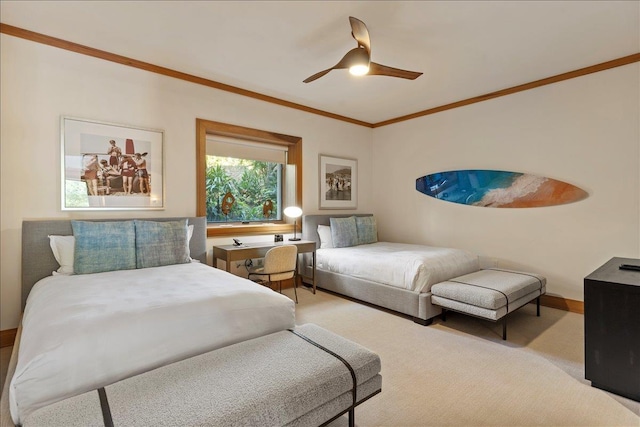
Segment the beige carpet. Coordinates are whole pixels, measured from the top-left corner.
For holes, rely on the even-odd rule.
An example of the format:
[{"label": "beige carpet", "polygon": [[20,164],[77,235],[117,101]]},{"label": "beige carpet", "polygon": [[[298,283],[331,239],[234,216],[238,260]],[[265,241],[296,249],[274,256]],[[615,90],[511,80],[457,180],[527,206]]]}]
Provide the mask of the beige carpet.
[{"label": "beige carpet", "polygon": [[[324,292],[315,294],[299,289],[299,302],[297,308],[297,324],[312,322],[361,344],[379,354],[382,361],[383,392],[356,408],[356,426],[377,426],[640,426],[640,403],[593,388],[584,378],[583,315],[542,307],[542,318],[535,317],[535,306],[530,305],[513,314],[508,329],[508,341],[501,341],[501,325],[453,313],[448,316],[446,324],[438,320],[431,326],[423,327],[405,318]],[[3,348],[0,353],[3,381],[10,348]],[[332,423],[331,427],[347,426],[346,416]]]},{"label": "beige carpet", "polygon": [[[448,314],[446,323],[436,319],[433,325],[425,327],[399,316],[323,292],[313,295],[309,292],[300,291],[296,324],[315,323],[367,347],[380,355],[382,363],[383,391],[356,409],[356,425],[361,426],[593,426],[640,426],[640,403],[593,388],[584,378],[583,315],[541,307],[541,317],[535,317],[535,305],[531,304],[512,314],[508,327],[508,341],[501,340],[502,325],[454,313]],[[333,423],[332,427],[347,426],[345,417]]]}]

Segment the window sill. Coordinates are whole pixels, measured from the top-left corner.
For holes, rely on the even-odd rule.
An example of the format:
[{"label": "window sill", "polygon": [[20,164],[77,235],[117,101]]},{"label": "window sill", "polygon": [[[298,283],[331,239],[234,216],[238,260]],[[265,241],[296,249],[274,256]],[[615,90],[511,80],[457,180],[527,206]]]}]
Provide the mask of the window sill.
[{"label": "window sill", "polygon": [[[254,235],[280,234],[289,233],[293,233],[294,229],[294,225],[285,223],[267,223],[263,224],[255,224],[245,225],[241,224],[221,225],[207,225],[207,237],[226,237],[231,236]],[[299,226],[297,232],[301,231]]]}]

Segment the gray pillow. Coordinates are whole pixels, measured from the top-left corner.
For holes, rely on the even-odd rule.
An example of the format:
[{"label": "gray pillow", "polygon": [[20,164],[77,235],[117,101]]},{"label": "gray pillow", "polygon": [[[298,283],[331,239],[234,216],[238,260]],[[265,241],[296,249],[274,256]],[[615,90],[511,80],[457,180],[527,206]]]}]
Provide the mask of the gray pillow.
[{"label": "gray pillow", "polygon": [[75,241],[73,270],[77,274],[85,274],[119,270],[136,269],[136,262],[135,230],[133,221],[122,221],[102,222],[80,221],[71,220]]},{"label": "gray pillow", "polygon": [[372,216],[365,217],[355,217],[359,245],[364,244],[376,243],[378,241],[377,236],[377,226],[375,218]]},{"label": "gray pillow", "polygon": [[137,268],[145,268],[176,264],[186,263],[191,262],[188,243],[188,232],[187,219],[183,220],[171,221],[162,222],[156,221],[135,220],[135,230],[136,264]]},{"label": "gray pillow", "polygon": [[358,237],[355,217],[354,216],[346,218],[330,218],[331,230],[331,234],[334,248],[349,247],[358,245]]}]

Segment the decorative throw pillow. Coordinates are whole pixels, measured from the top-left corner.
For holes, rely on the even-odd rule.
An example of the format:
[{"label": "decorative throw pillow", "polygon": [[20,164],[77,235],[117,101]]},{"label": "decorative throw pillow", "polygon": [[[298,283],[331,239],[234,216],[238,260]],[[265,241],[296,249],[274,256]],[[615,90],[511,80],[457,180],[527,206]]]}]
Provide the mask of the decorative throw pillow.
[{"label": "decorative throw pillow", "polygon": [[74,259],[73,269],[76,274],[85,274],[119,270],[136,269],[135,227],[133,221],[93,222],[87,221],[79,221],[71,220],[75,240]]},{"label": "decorative throw pillow", "polygon": [[[54,256],[60,267],[54,274],[70,275],[74,275],[74,259],[75,237],[72,235],[49,235],[51,248]],[[188,245],[190,241],[194,230],[194,225],[188,225]],[[196,260],[189,259],[194,262],[200,262]]]},{"label": "decorative throw pillow", "polygon": [[137,268],[145,268],[176,264],[187,263],[191,261],[188,243],[188,231],[187,220],[167,221],[163,222],[153,221],[135,220],[135,232],[136,262]]},{"label": "decorative throw pillow", "polygon": [[355,218],[354,216],[346,218],[330,218],[331,230],[331,234],[334,248],[337,248],[354,246],[358,245],[358,238]]},{"label": "decorative throw pillow", "polygon": [[66,275],[70,275],[74,274],[74,257],[75,239],[73,235],[49,235],[51,249],[54,256],[60,267],[55,273]]},{"label": "decorative throw pillow", "polygon": [[318,229],[317,229],[320,240],[320,248],[323,249],[330,248],[334,248],[331,233],[331,227],[326,225],[318,225]]},{"label": "decorative throw pillow", "polygon": [[377,226],[375,218],[372,216],[368,216],[364,217],[356,217],[356,223],[358,239],[358,245],[365,244],[375,243],[378,241],[377,236]]}]

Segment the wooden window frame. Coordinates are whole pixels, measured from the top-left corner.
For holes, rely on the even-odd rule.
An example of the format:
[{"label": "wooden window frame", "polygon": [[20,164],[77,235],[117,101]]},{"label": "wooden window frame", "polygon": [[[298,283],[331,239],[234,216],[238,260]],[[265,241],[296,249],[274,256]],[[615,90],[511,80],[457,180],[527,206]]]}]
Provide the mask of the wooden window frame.
[{"label": "wooden window frame", "polygon": [[[251,141],[286,146],[288,151],[287,164],[296,165],[295,184],[295,205],[302,208],[302,138],[298,137],[234,125],[196,118],[196,190],[197,194],[196,207],[196,216],[206,216],[206,141],[207,135],[215,135],[239,138]],[[231,226],[207,225],[207,237],[216,237],[284,233],[293,233],[294,225],[286,222],[284,219],[279,221],[272,221],[269,225],[259,224],[252,224],[248,225],[236,224]]]}]

